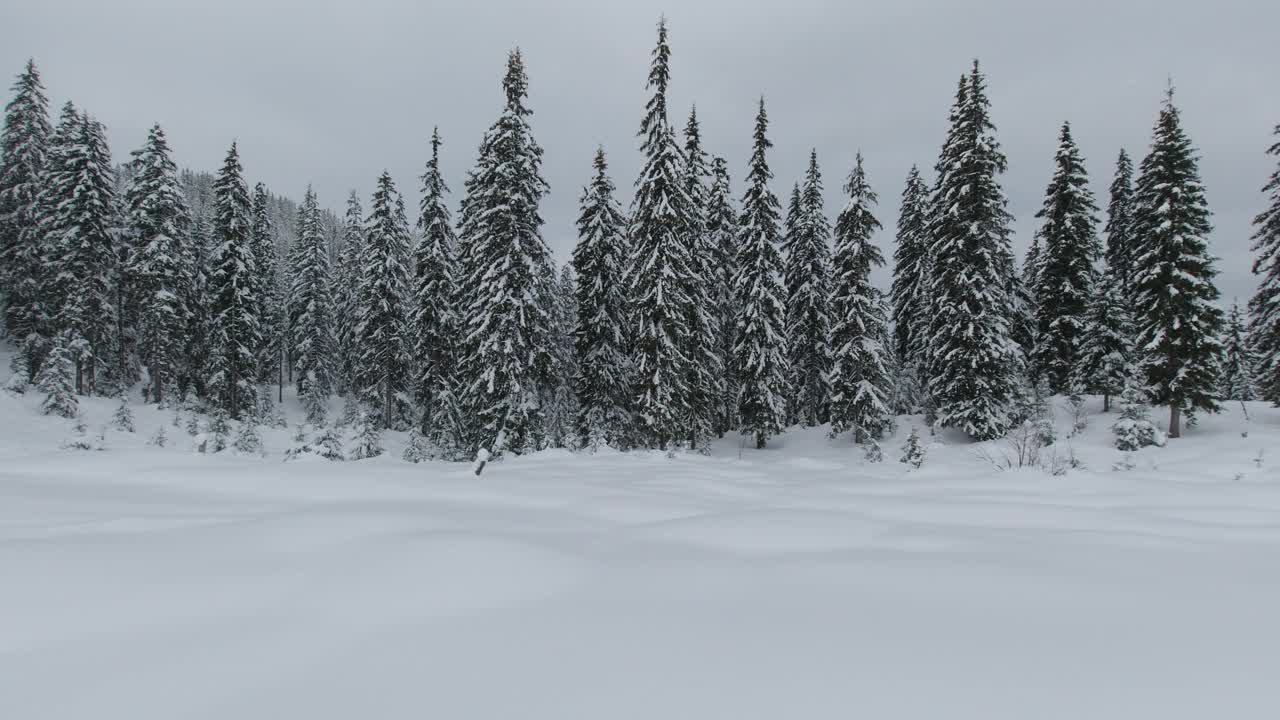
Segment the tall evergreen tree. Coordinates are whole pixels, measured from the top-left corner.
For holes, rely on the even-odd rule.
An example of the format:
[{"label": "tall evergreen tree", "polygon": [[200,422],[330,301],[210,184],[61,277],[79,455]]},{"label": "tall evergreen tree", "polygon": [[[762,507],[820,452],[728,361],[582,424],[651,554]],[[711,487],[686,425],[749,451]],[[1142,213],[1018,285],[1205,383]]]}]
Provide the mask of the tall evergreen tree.
[{"label": "tall evergreen tree", "polygon": [[1231,307],[1224,330],[1220,396],[1223,400],[1252,401],[1258,397],[1254,383],[1256,359],[1249,342],[1246,326],[1238,301],[1234,301]]},{"label": "tall evergreen tree", "polygon": [[1152,148],[1142,163],[1134,199],[1134,268],[1138,268],[1135,305],[1141,368],[1152,402],[1170,406],[1169,437],[1181,437],[1181,413],[1195,410],[1218,411],[1221,310],[1216,304],[1219,294],[1213,280],[1216,274],[1206,241],[1211,230],[1209,211],[1199,174],[1197,154],[1181,125],[1171,88],[1155,127]]},{"label": "tall evergreen tree", "polygon": [[1126,151],[1122,148],[1117,160],[1113,182],[1110,187],[1110,197],[1107,222],[1105,228],[1106,240],[1105,253],[1106,261],[1114,280],[1119,286],[1124,296],[1130,297],[1135,286],[1134,245],[1135,241],[1133,223],[1134,208],[1133,183],[1133,165]]},{"label": "tall evergreen tree", "polygon": [[797,220],[791,237],[784,247],[786,257],[785,282],[787,297],[787,328],[788,356],[796,416],[793,420],[810,428],[825,421],[829,413],[831,357],[828,344],[831,328],[829,311],[831,264],[831,228],[824,211],[822,180],[815,149],[811,151],[803,186],[796,199]]},{"label": "tall evergreen tree", "polygon": [[484,137],[476,165],[467,178],[460,229],[463,247],[466,351],[460,368],[466,383],[464,404],[471,416],[473,444],[488,448],[503,436],[505,449],[520,452],[539,448],[545,431],[542,405],[551,392],[551,304],[547,298],[555,279],[549,249],[542,236],[539,204],[549,188],[541,172],[542,150],[534,138],[530,124],[531,109],[526,106],[528,81],[520,50],[510,52],[503,87],[506,101],[503,111]]},{"label": "tall evergreen tree", "polygon": [[922,363],[927,348],[929,295],[929,280],[931,272],[928,227],[928,188],[914,165],[908,175],[903,193],[897,228],[892,287],[893,322],[895,329],[896,352],[900,366],[915,366]]},{"label": "tall evergreen tree", "polygon": [[291,347],[298,395],[307,402],[309,416],[314,420],[322,420],[322,401],[331,394],[333,387],[332,371],[333,349],[333,311],[330,293],[332,282],[327,244],[320,225],[320,212],[315,194],[309,186],[298,212],[298,229],[297,244],[292,260],[289,300]]},{"label": "tall evergreen tree", "polygon": [[880,439],[893,425],[891,363],[887,328],[888,318],[880,291],[871,284],[870,272],[884,263],[880,250],[870,243],[872,234],[882,226],[872,213],[877,199],[866,178],[861,153],[844,188],[849,200],[836,221],[831,310],[834,319],[831,340],[833,358],[831,426],[832,438],[849,431],[859,443]]},{"label": "tall evergreen tree", "polygon": [[438,438],[441,429],[451,427],[458,421],[454,390],[455,377],[454,360],[459,324],[454,301],[456,294],[454,277],[456,242],[446,197],[449,190],[440,171],[439,158],[441,140],[437,127],[431,137],[431,155],[422,178],[422,198],[418,223],[420,235],[415,251],[414,314],[412,320],[418,366],[415,388],[418,404],[422,412],[421,431],[425,436]]},{"label": "tall evergreen tree", "polygon": [[737,274],[737,215],[734,208],[727,165],[723,158],[715,157],[712,162],[712,182],[707,211],[707,228],[714,259],[710,274],[705,280],[712,288],[712,306],[716,315],[717,336],[715,342],[723,375],[720,397],[716,401],[716,433],[720,436],[737,426],[737,397],[740,384],[733,369],[733,349],[736,343],[737,310],[733,284]]},{"label": "tall evergreen tree", "polygon": [[9,335],[19,342],[38,329],[34,315],[36,299],[29,296],[36,291],[42,257],[40,236],[36,229],[39,191],[46,162],[47,146],[52,130],[48,117],[48,104],[38,70],[30,59],[13,86],[14,98],[6,105],[4,127],[0,134],[0,287],[5,297],[5,322]]},{"label": "tall evergreen tree", "polygon": [[184,395],[190,392],[203,397],[208,395],[208,378],[211,366],[212,344],[214,332],[214,317],[211,306],[212,267],[211,262],[215,249],[209,221],[203,212],[196,212],[193,216],[190,240],[187,245],[185,264],[191,269],[191,280],[181,289],[180,302],[186,309],[186,318],[183,347],[184,361],[181,365],[178,380],[179,392]]},{"label": "tall evergreen tree", "polygon": [[665,20],[658,27],[658,43],[654,50],[646,87],[652,90],[639,134],[645,161],[636,184],[629,235],[633,250],[628,281],[629,303],[634,314],[631,337],[635,363],[634,411],[639,425],[640,442],[661,448],[691,435],[687,422],[691,412],[690,363],[690,298],[687,293],[692,261],[686,234],[694,209],[683,182],[684,158],[667,117],[666,104],[670,51]]},{"label": "tall evergreen tree", "polygon": [[[1257,384],[1261,397],[1280,406],[1280,166],[1272,174],[1262,191],[1268,194],[1269,206],[1254,219],[1253,251],[1255,255],[1252,272],[1261,278],[1258,290],[1248,303],[1251,315],[1250,334],[1257,357]],[[1267,153],[1280,159],[1280,139],[1269,148]],[[1280,124],[1273,133],[1280,138]]]},{"label": "tall evergreen tree", "polygon": [[684,163],[684,190],[690,202],[687,233],[689,252],[689,267],[684,279],[684,295],[688,300],[688,346],[685,351],[689,361],[688,384],[688,440],[692,448],[705,450],[715,430],[717,405],[723,387],[723,364],[716,347],[719,319],[714,306],[714,286],[707,282],[714,272],[715,248],[708,226],[709,197],[713,180],[707,154],[702,147],[701,132],[695,109],[691,111],[685,130]]},{"label": "tall evergreen tree", "polygon": [[546,443],[549,447],[575,449],[579,447],[577,425],[580,409],[574,387],[579,370],[574,347],[574,332],[577,325],[576,280],[571,264],[565,264],[561,269],[554,287],[554,301],[551,309],[552,377],[553,390],[550,394],[546,410]]},{"label": "tall evergreen tree", "polygon": [[188,320],[188,309],[183,302],[183,290],[193,279],[194,269],[190,265],[191,255],[187,246],[191,229],[188,206],[180,185],[165,134],[159,125],[154,125],[143,147],[133,153],[131,164],[132,175],[125,193],[130,234],[134,240],[135,252],[131,255],[129,273],[137,294],[141,357],[147,366],[151,381],[150,400],[163,405],[175,391],[183,362],[183,342]]},{"label": "tall evergreen tree", "polygon": [[929,390],[940,424],[955,427],[980,440],[1001,437],[1008,429],[1009,413],[1022,363],[1022,354],[1010,331],[1015,305],[1011,295],[1013,266],[1009,243],[1009,215],[998,177],[1008,165],[994,134],[983,76],[977,63],[958,93],[952,128],[939,163],[939,181],[933,198],[931,254],[933,261],[929,370]]},{"label": "tall evergreen tree", "polygon": [[407,409],[406,400],[411,390],[409,295],[410,291],[410,234],[403,201],[389,173],[384,171],[378,179],[363,235],[363,250],[358,302],[355,312],[354,345],[359,355],[355,363],[355,392],[365,401],[378,408],[382,428],[393,428],[401,423]]},{"label": "tall evergreen tree", "polygon": [[741,384],[738,403],[742,433],[755,436],[756,448],[764,448],[769,437],[782,431],[785,420],[785,401],[788,369],[786,360],[785,291],[781,282],[782,260],[779,252],[780,232],[779,202],[768,186],[772,173],[767,163],[766,150],[773,145],[767,138],[768,121],[762,97],[755,122],[753,151],[749,167],[739,226],[738,275],[734,286],[739,310],[734,363]]},{"label": "tall evergreen tree", "polygon": [[578,220],[578,240],[572,262],[576,275],[577,324],[574,337],[577,368],[576,389],[580,413],[579,432],[584,443],[605,442],[614,446],[625,445],[629,428],[628,365],[624,327],[626,320],[625,296],[622,281],[625,256],[624,241],[626,219],[614,195],[615,186],[608,174],[604,150],[599,148],[592,163],[595,173],[590,184],[583,189]]},{"label": "tall evergreen tree", "polygon": [[282,399],[284,369],[283,354],[285,350],[288,320],[285,312],[288,293],[280,267],[275,239],[275,229],[271,214],[271,197],[265,185],[259,181],[254,187],[251,204],[250,242],[257,271],[254,278],[256,294],[259,300],[259,315],[261,326],[261,343],[257,351],[258,381],[265,383],[277,382],[280,387],[279,393]]},{"label": "tall evergreen tree", "polygon": [[250,237],[251,206],[236,143],[233,142],[214,184],[214,203],[211,234],[214,245],[208,292],[211,314],[211,370],[208,380],[208,391],[215,405],[237,419],[253,413],[256,407],[257,352],[261,346],[260,303],[256,294],[259,285],[256,279],[257,268]]},{"label": "tall evergreen tree", "polygon": [[76,370],[76,391],[91,394],[111,389],[99,384],[116,364],[117,262],[115,229],[118,222],[114,175],[103,128],[86,114],[80,117],[77,128],[62,151],[58,170],[47,178],[46,188],[50,193],[49,213],[42,219],[41,229],[53,258],[54,284],[57,300],[54,324],[58,329],[71,332]]},{"label": "tall evergreen tree", "polygon": [[336,342],[338,390],[344,394],[349,392],[353,386],[356,361],[358,354],[356,342],[357,311],[359,307],[359,289],[362,270],[364,219],[358,194],[353,190],[349,195],[344,216],[342,235],[334,276],[333,295],[336,313],[335,338]]},{"label": "tall evergreen tree", "polygon": [[1055,158],[1055,172],[1047,190],[1043,206],[1036,216],[1044,221],[1037,234],[1042,243],[1042,264],[1036,275],[1036,342],[1033,354],[1032,374],[1035,379],[1043,378],[1053,393],[1068,393],[1073,369],[1077,362],[1081,336],[1085,330],[1088,305],[1093,289],[1094,273],[1093,265],[1099,250],[1096,234],[1096,206],[1081,155],[1071,135],[1069,122],[1062,126]]},{"label": "tall evergreen tree", "polygon": [[1133,335],[1132,320],[1126,292],[1116,270],[1108,267],[1108,271],[1100,276],[1095,284],[1092,297],[1089,301],[1082,332],[1078,339],[1071,379],[1073,385],[1086,391],[1103,395],[1105,412],[1110,410],[1111,398],[1120,395],[1131,381],[1133,356],[1132,339]]}]

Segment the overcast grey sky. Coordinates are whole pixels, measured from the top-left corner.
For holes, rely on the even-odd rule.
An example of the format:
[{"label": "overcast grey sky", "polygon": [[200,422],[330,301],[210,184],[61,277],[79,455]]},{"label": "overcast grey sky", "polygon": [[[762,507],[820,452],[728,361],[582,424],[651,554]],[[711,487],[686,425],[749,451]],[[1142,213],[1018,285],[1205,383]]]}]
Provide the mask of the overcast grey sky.
[{"label": "overcast grey sky", "polygon": [[889,254],[903,179],[912,163],[932,170],[957,78],[977,56],[989,75],[995,123],[1011,164],[1004,181],[1017,221],[1017,247],[1026,248],[1050,173],[1059,125],[1070,119],[1103,208],[1116,154],[1123,145],[1139,160],[1146,150],[1168,76],[1173,76],[1186,127],[1201,152],[1225,301],[1250,294],[1249,221],[1263,203],[1260,187],[1275,164],[1263,153],[1280,118],[1280,54],[1274,40],[1280,5],[1259,0],[1078,0],[1068,3],[1027,0],[871,0],[862,2],[813,0],[549,1],[235,0],[5,0],[0,13],[0,71],[12,77],[28,57],[36,58],[55,108],[69,98],[106,122],[117,159],[141,143],[152,122],[164,125],[181,165],[216,170],[231,139],[239,140],[248,178],[297,199],[311,182],[325,205],[339,210],[349,188],[367,197],[377,173],[388,168],[413,205],[432,125],[439,124],[445,141],[443,164],[456,199],[482,133],[501,108],[500,81],[508,48],[521,46],[530,76],[530,102],[552,192],[544,203],[545,235],[561,260],[572,250],[577,199],[597,144],[604,144],[625,205],[639,165],[636,133],[646,95],[644,83],[658,16],[667,13],[673,50],[670,107],[678,127],[695,101],[710,151],[726,157],[740,195],[756,100],[763,93],[770,110],[774,190],[784,199],[816,146],[826,181],[829,216],[842,207],[841,187],[859,148],[880,198],[881,245]]}]

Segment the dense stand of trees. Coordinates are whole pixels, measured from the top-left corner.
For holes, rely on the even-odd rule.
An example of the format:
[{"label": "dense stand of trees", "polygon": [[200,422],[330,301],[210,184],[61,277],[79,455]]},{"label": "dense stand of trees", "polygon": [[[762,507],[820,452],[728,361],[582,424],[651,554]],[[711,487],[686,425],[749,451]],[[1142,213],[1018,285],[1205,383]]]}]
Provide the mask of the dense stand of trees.
[{"label": "dense stand of trees", "polygon": [[1102,231],[1083,156],[1064,123],[1035,238],[1021,267],[1012,250],[1011,217],[1001,179],[1007,167],[979,63],[961,75],[932,183],[912,167],[897,222],[891,292],[881,292],[869,278],[887,254],[875,246],[877,194],[859,156],[844,185],[846,204],[831,222],[823,205],[823,179],[815,150],[784,211],[773,189],[767,107],[760,99],[741,200],[733,198],[728,162],[709,153],[695,109],[678,135],[667,114],[672,52],[663,21],[652,57],[638,141],[643,164],[629,211],[620,206],[603,147],[597,150],[584,188],[572,261],[558,268],[542,235],[541,200],[547,193],[522,54],[509,53],[496,116],[463,183],[457,218],[440,164],[443,139],[433,131],[417,217],[411,219],[392,176],[382,172],[366,209],[353,191],[341,219],[324,210],[309,187],[300,206],[247,183],[236,144],[215,176],[179,171],[163,129],[155,125],[127,163],[113,166],[100,121],[68,102],[52,124],[43,84],[33,61],[16,78],[0,138],[0,287],[18,382],[35,381],[48,395],[46,411],[73,416],[77,394],[116,395],[140,385],[148,403],[192,405],[242,421],[269,418],[287,383],[294,385],[311,424],[324,425],[332,397],[346,397],[345,422],[360,421],[362,438],[381,428],[409,429],[438,456],[463,457],[482,447],[516,453],[554,446],[705,450],[713,437],[737,430],[762,447],[789,425],[830,425],[832,434],[870,445],[891,431],[897,414],[924,412],[929,422],[983,439],[998,438],[1024,419],[1018,405],[1033,389],[1145,398],[1168,407],[1175,438],[1187,413],[1213,412],[1224,399],[1280,399],[1280,169],[1265,186],[1270,205],[1256,220],[1254,269],[1263,285],[1244,309],[1219,309],[1207,206],[1196,157],[1170,90],[1139,168],[1120,151]]}]

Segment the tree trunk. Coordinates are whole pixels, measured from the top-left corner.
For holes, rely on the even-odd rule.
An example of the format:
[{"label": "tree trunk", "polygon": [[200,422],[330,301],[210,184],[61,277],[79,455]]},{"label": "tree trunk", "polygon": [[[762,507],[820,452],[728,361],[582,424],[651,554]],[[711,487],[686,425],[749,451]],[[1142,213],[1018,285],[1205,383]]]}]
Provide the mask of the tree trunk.
[{"label": "tree trunk", "polygon": [[284,352],[282,348],[278,373],[278,403],[283,403],[283,388],[285,380],[284,371],[285,361]]},{"label": "tree trunk", "polygon": [[161,405],[163,400],[162,391],[162,379],[161,374],[158,369],[153,372],[153,379],[154,387],[153,392],[154,400],[157,406]]},{"label": "tree trunk", "polygon": [[765,449],[767,440],[765,433],[761,432],[757,432],[756,437],[756,449]]},{"label": "tree trunk", "polygon": [[1171,402],[1170,407],[1170,415],[1169,438],[1180,438],[1180,421],[1181,411],[1180,404],[1176,402]]},{"label": "tree trunk", "polygon": [[1110,398],[1109,394],[1104,393],[1103,397],[1104,399],[1104,413],[1105,413],[1110,411]]}]

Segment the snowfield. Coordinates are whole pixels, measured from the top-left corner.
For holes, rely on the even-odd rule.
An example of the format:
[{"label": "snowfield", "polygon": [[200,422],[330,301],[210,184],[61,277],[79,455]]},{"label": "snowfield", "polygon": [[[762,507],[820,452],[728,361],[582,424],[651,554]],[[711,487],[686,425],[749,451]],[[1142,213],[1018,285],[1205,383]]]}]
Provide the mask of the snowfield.
[{"label": "snowfield", "polygon": [[[0,395],[0,719],[37,719],[418,718],[639,719],[672,718],[1143,719],[1280,718],[1280,411],[1257,404],[1202,419],[1183,439],[1133,454],[1133,469],[1123,471],[1098,400],[1085,435],[1068,441],[1085,467],[1057,477],[1039,470],[995,471],[974,445],[948,435],[933,438],[923,469],[896,462],[912,419],[903,418],[879,465],[818,430],[796,431],[760,452],[726,438],[711,456],[548,452],[494,463],[477,479],[466,464],[401,462],[402,435],[387,435],[388,455],[362,462],[280,462],[292,430],[266,433],[267,457],[195,456],[186,432],[170,426],[168,448],[147,447],[146,438],[173,416],[136,405],[137,434],[107,430],[105,452],[62,450],[71,422],[37,414],[39,397]],[[108,423],[114,402],[81,399],[91,436]]]}]

